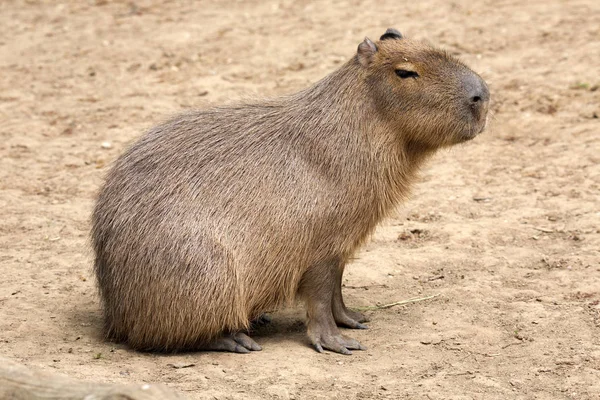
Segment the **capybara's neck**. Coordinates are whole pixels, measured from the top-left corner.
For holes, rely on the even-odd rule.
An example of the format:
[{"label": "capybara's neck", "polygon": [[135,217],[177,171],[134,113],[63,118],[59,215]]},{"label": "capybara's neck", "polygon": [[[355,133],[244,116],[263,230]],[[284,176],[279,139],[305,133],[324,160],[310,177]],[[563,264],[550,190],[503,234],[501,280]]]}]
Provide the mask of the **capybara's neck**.
[{"label": "capybara's neck", "polygon": [[298,128],[292,132],[295,146],[325,174],[342,183],[354,186],[352,190],[361,189],[374,191],[377,204],[383,215],[409,194],[411,185],[420,166],[435,150],[419,147],[408,142],[401,131],[385,118],[381,108],[369,94],[368,82],[360,65],[356,59],[352,59],[340,68],[305,90],[281,99],[288,112],[281,114],[293,119]]}]

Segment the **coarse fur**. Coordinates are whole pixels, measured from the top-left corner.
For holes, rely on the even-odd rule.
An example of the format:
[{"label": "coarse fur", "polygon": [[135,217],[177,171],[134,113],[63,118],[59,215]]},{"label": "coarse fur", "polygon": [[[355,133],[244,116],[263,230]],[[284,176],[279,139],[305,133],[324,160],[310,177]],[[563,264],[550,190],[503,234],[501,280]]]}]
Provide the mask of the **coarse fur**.
[{"label": "coarse fur", "polygon": [[[317,265],[333,265],[340,281],[344,265],[390,211],[407,196],[420,166],[436,149],[469,140],[483,130],[487,108],[474,108],[468,105],[465,80],[478,80],[488,92],[480,78],[456,59],[423,43],[387,34],[386,40],[362,42],[356,55],[336,71],[309,88],[282,98],[184,113],[149,131],[120,157],[109,172],[93,213],[93,244],[96,256],[95,270],[103,304],[107,335],[136,349],[166,351],[201,348],[222,335],[247,329],[250,321],[264,313],[292,303],[298,296],[309,300],[315,290],[330,293],[329,278],[324,278]],[[420,77],[403,79],[394,72],[399,68],[415,71]]]}]

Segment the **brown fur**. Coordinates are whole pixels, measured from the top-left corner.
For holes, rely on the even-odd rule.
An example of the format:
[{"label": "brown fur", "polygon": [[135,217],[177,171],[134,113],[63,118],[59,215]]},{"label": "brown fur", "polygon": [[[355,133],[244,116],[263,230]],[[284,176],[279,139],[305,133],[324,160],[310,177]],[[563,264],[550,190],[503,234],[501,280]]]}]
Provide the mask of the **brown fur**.
[{"label": "brown fur", "polygon": [[[149,131],[120,157],[108,175],[93,214],[93,244],[96,254],[95,269],[103,303],[108,335],[138,349],[167,350],[201,347],[225,333],[247,329],[249,322],[262,313],[292,303],[299,293],[308,298],[314,290],[329,293],[329,279],[340,279],[344,265],[379,223],[408,193],[420,164],[438,148],[471,139],[483,129],[486,109],[474,110],[467,105],[464,79],[480,79],[472,71],[446,53],[405,38],[382,40],[373,45],[363,42],[356,56],[312,87],[283,98],[185,113]],[[335,266],[340,276],[325,279],[316,265]],[[420,78],[400,79],[394,71],[399,68],[417,71]]]}]

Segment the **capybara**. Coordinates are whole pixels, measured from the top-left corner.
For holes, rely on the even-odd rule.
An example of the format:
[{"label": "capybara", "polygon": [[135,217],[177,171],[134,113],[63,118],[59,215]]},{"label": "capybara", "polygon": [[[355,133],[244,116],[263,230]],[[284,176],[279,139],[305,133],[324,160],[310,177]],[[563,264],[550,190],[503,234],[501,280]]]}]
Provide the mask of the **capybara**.
[{"label": "capybara", "polygon": [[148,131],[117,160],[108,174],[94,210],[92,231],[96,274],[103,306],[107,336],[141,350],[172,351],[185,349],[220,350],[243,353],[262,348],[247,335],[250,322],[299,298],[306,303],[308,338],[320,353],[324,349],[345,354],[364,346],[341,333],[337,326],[364,329],[365,316],[344,306],[341,289],[342,275],[346,264],[387,214],[407,195],[421,165],[435,150],[473,139],[485,128],[490,95],[486,84],[476,73],[447,53],[388,29],[377,43],[365,38],[349,61],[311,87],[287,96],[184,113]]}]

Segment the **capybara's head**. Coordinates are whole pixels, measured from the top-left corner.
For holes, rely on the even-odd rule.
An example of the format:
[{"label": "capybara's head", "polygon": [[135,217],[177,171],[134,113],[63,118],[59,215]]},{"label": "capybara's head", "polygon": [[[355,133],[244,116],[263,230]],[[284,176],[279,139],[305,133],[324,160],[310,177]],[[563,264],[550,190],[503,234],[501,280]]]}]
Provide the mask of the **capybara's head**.
[{"label": "capybara's head", "polygon": [[369,94],[377,104],[377,109],[390,124],[398,129],[403,138],[411,144],[419,147],[434,148],[447,146],[472,139],[485,129],[490,96],[487,85],[479,75],[455,58],[447,53],[420,42],[406,38],[395,29],[388,29],[376,44],[367,38],[358,46],[357,58],[363,68]]}]

